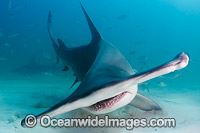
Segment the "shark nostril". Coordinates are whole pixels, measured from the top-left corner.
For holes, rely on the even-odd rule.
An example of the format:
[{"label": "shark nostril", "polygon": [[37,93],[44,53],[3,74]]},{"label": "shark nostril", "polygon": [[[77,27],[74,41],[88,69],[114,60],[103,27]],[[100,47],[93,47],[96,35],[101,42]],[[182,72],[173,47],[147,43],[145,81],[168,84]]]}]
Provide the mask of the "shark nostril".
[{"label": "shark nostril", "polygon": [[181,61],[180,61],[175,64],[176,65],[177,65],[181,63]]}]

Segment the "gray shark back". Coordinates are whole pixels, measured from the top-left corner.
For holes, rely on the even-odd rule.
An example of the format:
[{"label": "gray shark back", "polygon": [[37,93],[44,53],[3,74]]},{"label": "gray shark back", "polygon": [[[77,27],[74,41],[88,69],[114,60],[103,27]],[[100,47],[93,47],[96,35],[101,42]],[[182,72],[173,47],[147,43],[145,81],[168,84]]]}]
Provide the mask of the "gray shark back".
[{"label": "gray shark back", "polygon": [[[76,89],[76,90],[69,98],[69,99],[73,99],[73,97],[81,97],[93,92],[104,86],[108,84],[116,81],[121,80],[121,78],[127,77],[133,74],[134,74],[134,72],[131,66],[117,48],[110,43],[103,40],[100,35],[98,31],[90,19],[82,5],[81,4],[82,9],[87,21],[91,34],[92,38],[90,43],[89,44],[78,47],[72,48],[67,47],[60,49],[57,53],[58,57],[63,61],[64,65],[68,66],[74,71],[75,75],[81,82],[80,86]],[[51,23],[51,18],[48,18],[48,23]],[[51,34],[51,32],[48,33]],[[61,47],[61,45],[58,46]],[[52,24],[47,24],[50,25]],[[47,27],[50,28],[52,27]]]}]

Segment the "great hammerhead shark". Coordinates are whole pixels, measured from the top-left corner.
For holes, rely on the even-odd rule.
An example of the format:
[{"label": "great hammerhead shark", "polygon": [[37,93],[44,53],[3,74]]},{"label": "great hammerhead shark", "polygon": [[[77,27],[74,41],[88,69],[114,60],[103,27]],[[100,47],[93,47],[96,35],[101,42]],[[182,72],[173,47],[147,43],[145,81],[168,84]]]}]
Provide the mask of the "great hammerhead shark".
[{"label": "great hammerhead shark", "polygon": [[[137,92],[138,88],[138,84],[159,76],[181,69],[187,66],[189,61],[188,55],[183,52],[179,54],[172,60],[160,66],[145,72],[137,74],[134,74],[134,71],[131,66],[125,58],[116,47],[112,44],[102,39],[101,35],[99,33],[81,4],[82,9],[87,21],[92,37],[91,41],[89,44],[78,47],[73,48],[67,47],[61,39],[58,39],[58,45],[55,40],[52,33],[51,20],[51,12],[49,12],[48,21],[48,32],[53,43],[52,44],[55,50],[58,59],[61,59],[66,69],[71,68],[76,76],[75,84],[78,81],[82,82],[73,93],[68,97],[62,101],[46,111],[36,116],[36,118],[39,122],[39,118],[44,115],[48,115],[51,117],[80,108],[82,108],[94,114],[102,114],[111,112],[124,106],[129,104],[138,108],[145,111],[157,110],[161,110],[160,106],[156,103],[150,99],[138,93]],[[25,127],[25,118],[21,124]]]}]

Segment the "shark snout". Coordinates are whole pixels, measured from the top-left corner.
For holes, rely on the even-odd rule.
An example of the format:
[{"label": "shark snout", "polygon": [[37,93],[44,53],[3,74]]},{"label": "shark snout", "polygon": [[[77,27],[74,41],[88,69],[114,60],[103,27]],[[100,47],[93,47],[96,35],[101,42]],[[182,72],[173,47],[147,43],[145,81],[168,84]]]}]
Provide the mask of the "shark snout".
[{"label": "shark snout", "polygon": [[187,66],[189,62],[189,58],[188,54],[187,54],[183,52],[179,54],[174,58],[175,62],[176,70],[182,69],[183,68]]}]

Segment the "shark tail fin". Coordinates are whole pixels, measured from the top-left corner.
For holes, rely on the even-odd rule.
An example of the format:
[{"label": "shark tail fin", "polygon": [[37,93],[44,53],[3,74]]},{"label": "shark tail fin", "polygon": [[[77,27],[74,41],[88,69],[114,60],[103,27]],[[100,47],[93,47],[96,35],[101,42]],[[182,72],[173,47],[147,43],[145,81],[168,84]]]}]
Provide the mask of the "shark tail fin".
[{"label": "shark tail fin", "polygon": [[87,21],[92,37],[92,39],[90,43],[91,44],[92,44],[96,43],[102,39],[98,31],[92,22],[84,8],[81,2],[80,4],[82,9]]}]

